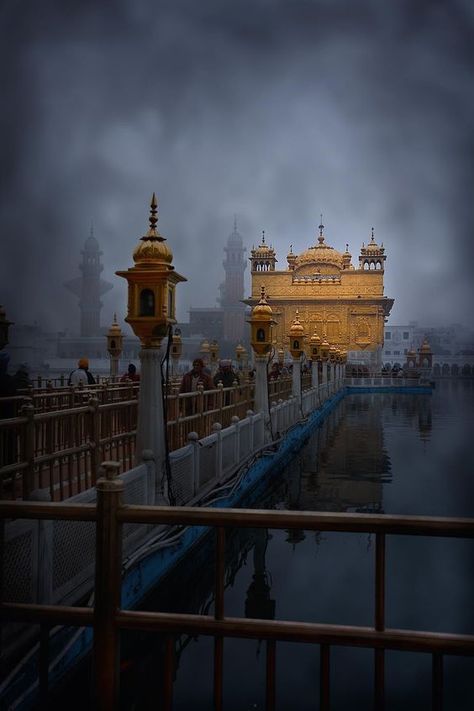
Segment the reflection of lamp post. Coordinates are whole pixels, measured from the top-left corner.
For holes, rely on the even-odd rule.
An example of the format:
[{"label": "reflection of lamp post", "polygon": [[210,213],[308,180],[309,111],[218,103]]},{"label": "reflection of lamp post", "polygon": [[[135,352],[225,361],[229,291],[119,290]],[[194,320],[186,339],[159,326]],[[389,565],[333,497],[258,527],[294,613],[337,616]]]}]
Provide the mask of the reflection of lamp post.
[{"label": "reflection of lamp post", "polygon": [[9,336],[9,327],[15,323],[9,321],[6,317],[6,313],[4,307],[0,305],[0,351],[9,343],[8,334]]},{"label": "reflection of lamp post", "polygon": [[266,529],[255,529],[255,542],[253,554],[254,568],[254,573],[248,589],[245,604],[245,615],[247,618],[266,619],[274,619],[276,602],[270,598],[271,587],[269,583],[269,579],[266,569],[265,559],[268,542],[270,537]]},{"label": "reflection of lamp post", "polygon": [[266,435],[268,438],[269,432],[269,408],[267,374],[267,357],[272,347],[271,334],[272,326],[275,322],[273,318],[273,313],[266,296],[264,286],[262,286],[260,300],[252,310],[250,318],[248,322],[251,326],[251,345],[255,355],[255,383],[254,408],[256,412],[262,412],[264,418]]},{"label": "reflection of lamp post", "polygon": [[304,328],[299,319],[299,313],[297,308],[294,320],[290,328],[289,334],[290,346],[290,351],[293,359],[292,380],[292,393],[297,399],[299,404],[301,405],[301,358],[303,351]]},{"label": "reflection of lamp post", "polygon": [[172,362],[172,373],[174,377],[178,374],[179,362],[182,352],[182,346],[181,331],[179,328],[175,328],[173,333],[171,350]]},{"label": "reflection of lamp post", "polygon": [[123,346],[123,334],[117,322],[116,314],[114,314],[114,319],[112,324],[107,333],[107,348],[110,358],[110,376],[113,383],[118,375],[118,371],[119,361]]},{"label": "reflection of lamp post", "polygon": [[151,450],[154,455],[158,477],[164,472],[165,458],[165,441],[162,386],[160,365],[162,339],[167,335],[170,324],[175,324],[175,290],[176,284],[187,279],[176,272],[172,264],[173,255],[157,228],[157,201],[154,193],[151,202],[150,226],[133,253],[134,266],[125,271],[116,272],[128,281],[128,314],[126,320],[140,340],[142,347],[140,352],[141,368],[136,446],[136,457],[137,463],[141,461],[143,450]]}]

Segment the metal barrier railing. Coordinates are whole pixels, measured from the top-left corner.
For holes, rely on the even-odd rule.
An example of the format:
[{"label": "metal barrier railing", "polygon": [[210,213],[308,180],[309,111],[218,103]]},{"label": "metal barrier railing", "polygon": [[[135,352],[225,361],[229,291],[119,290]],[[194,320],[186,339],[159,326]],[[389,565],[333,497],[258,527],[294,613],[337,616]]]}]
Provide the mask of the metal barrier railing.
[{"label": "metal barrier railing", "polygon": [[[99,710],[118,708],[120,669],[120,629],[157,631],[166,636],[166,658],[163,675],[163,709],[171,710],[173,693],[173,637],[181,633],[214,636],[214,709],[223,710],[223,640],[227,637],[265,640],[267,644],[266,677],[266,709],[272,711],[276,706],[276,643],[283,641],[302,642],[320,645],[320,710],[328,711],[330,707],[330,649],[332,645],[374,649],[374,703],[376,711],[381,711],[385,704],[385,649],[432,654],[432,709],[441,711],[443,703],[443,655],[474,656],[474,636],[385,628],[385,535],[404,535],[474,538],[474,519],[358,514],[171,507],[125,506],[122,502],[123,483],[120,479],[102,478],[97,483],[97,505],[84,505],[12,502],[0,502],[0,518],[22,518],[96,522],[95,596],[93,608],[31,605],[2,603],[0,609],[3,619],[39,624],[42,630],[40,638],[39,682],[43,703],[48,699],[48,652],[49,630],[53,625],[90,626],[94,631],[94,656],[95,701]],[[374,625],[369,627],[225,617],[224,605],[224,560],[227,529],[239,527],[370,533],[376,535],[375,558]],[[121,606],[122,527],[125,523],[144,524],[173,524],[211,527],[216,529],[215,602],[214,616],[123,610]]]},{"label": "metal barrier railing", "polygon": [[[51,398],[48,405],[37,411],[31,401],[21,407],[20,415],[0,420],[0,498],[28,498],[31,492],[37,489],[49,488],[51,500],[63,500],[94,485],[98,472],[99,463],[105,459],[114,459],[120,462],[123,471],[133,466],[138,408],[138,384],[130,383],[120,387],[113,385],[109,390],[104,386],[41,394],[37,398]],[[228,427],[236,416],[242,420],[253,406],[254,382],[247,383],[224,389],[220,383],[215,390],[179,393],[177,387],[171,388],[167,396],[167,422],[169,449],[173,451],[185,445],[190,432],[197,432],[200,438],[211,434],[214,423],[218,423],[223,427]],[[291,394],[291,377],[269,383],[271,400],[287,399]],[[56,399],[62,397],[60,409],[50,410],[50,404]],[[100,393],[101,399],[94,397]]]}]

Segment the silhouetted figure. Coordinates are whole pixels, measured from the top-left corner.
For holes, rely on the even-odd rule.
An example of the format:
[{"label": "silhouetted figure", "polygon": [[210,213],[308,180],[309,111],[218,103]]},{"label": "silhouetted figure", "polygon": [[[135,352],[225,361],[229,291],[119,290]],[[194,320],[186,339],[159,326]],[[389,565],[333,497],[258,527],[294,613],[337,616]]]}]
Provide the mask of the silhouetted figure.
[{"label": "silhouetted figure", "polygon": [[139,382],[140,380],[140,376],[138,372],[137,374],[136,367],[132,362],[128,366],[127,372],[123,374],[121,378],[121,382],[128,382],[126,381]]},{"label": "silhouetted figure", "polygon": [[68,385],[91,385],[95,384],[95,380],[92,374],[89,370],[89,362],[87,358],[81,358],[78,362],[78,368],[70,373],[68,380]]}]

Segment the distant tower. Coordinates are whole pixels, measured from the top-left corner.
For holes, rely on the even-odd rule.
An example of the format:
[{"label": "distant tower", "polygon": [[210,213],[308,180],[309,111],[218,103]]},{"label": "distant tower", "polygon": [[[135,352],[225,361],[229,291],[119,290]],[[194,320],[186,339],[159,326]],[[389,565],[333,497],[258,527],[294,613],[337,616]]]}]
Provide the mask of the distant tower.
[{"label": "distant tower", "polygon": [[246,249],[243,245],[242,238],[237,229],[237,221],[234,217],[234,230],[228,237],[223,264],[225,272],[225,280],[219,287],[221,295],[219,300],[224,312],[224,339],[233,342],[238,342],[244,338],[245,314],[245,305],[241,302],[244,298],[244,274],[246,267],[245,253]]},{"label": "distant tower", "polygon": [[90,235],[85,242],[82,253],[82,262],[79,266],[82,276],[65,283],[66,288],[79,297],[79,305],[81,314],[80,329],[80,337],[96,336],[100,334],[100,312],[103,305],[99,297],[111,289],[113,285],[99,278],[103,268],[100,259],[102,253],[93,232],[92,225]]}]

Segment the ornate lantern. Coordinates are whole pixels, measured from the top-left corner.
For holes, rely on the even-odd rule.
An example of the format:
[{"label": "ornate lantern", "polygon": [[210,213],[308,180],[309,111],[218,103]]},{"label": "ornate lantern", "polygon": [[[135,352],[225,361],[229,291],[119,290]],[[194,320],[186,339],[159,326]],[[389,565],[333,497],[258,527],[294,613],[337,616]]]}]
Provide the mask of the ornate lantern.
[{"label": "ornate lantern", "polygon": [[236,347],[235,352],[237,362],[239,369],[245,368],[247,362],[248,356],[246,349],[243,345],[239,343]]},{"label": "ornate lantern", "polygon": [[261,356],[265,355],[270,352],[272,346],[271,333],[271,326],[276,323],[273,318],[273,313],[266,296],[264,286],[262,286],[260,300],[252,310],[251,317],[248,321],[251,326],[251,345],[256,355]]},{"label": "ornate lantern", "polygon": [[179,362],[182,352],[182,346],[181,331],[179,328],[175,328],[172,338],[171,353],[173,359]]},{"label": "ornate lantern", "polygon": [[212,366],[215,367],[217,366],[217,362],[219,357],[219,346],[217,341],[216,340],[212,340],[209,345],[210,361]]},{"label": "ornate lantern", "polygon": [[337,350],[335,345],[333,344],[331,344],[329,350],[329,358],[331,363],[334,363],[336,360]]},{"label": "ornate lantern", "polygon": [[330,345],[327,340],[326,334],[324,332],[323,334],[323,339],[321,343],[321,349],[320,351],[321,355],[321,359],[324,363],[328,360],[329,354]]},{"label": "ornate lantern", "polygon": [[15,323],[9,321],[6,317],[6,313],[4,307],[0,305],[0,351],[9,343],[8,335],[9,327]]},{"label": "ornate lantern", "polygon": [[114,312],[114,319],[112,324],[107,333],[107,350],[111,358],[119,358],[122,352],[123,346],[123,335],[120,327],[117,322],[117,318]]},{"label": "ornate lantern", "polygon": [[320,359],[320,353],[321,339],[317,333],[315,328],[314,334],[310,338],[310,356],[311,360],[315,361]]},{"label": "ornate lantern", "polygon": [[200,351],[202,358],[205,363],[209,362],[210,349],[210,345],[206,338],[204,339],[201,344]]},{"label": "ornate lantern", "polygon": [[290,329],[289,335],[290,343],[290,350],[292,357],[296,359],[300,358],[303,352],[304,328],[299,319],[299,313],[297,308],[295,318]]},{"label": "ornate lantern", "polygon": [[430,345],[426,337],[425,337],[419,350],[419,363],[420,367],[431,368],[432,366],[432,359],[433,357]]},{"label": "ornate lantern", "polygon": [[149,221],[150,226],[146,235],[142,237],[133,254],[134,266],[126,271],[119,271],[115,273],[128,281],[128,314],[125,321],[130,324],[134,332],[139,338],[144,348],[152,348],[159,347],[163,338],[167,334],[169,325],[175,324],[175,284],[187,280],[176,272],[172,264],[173,255],[165,240],[156,228],[157,220],[157,200],[153,192]]}]

